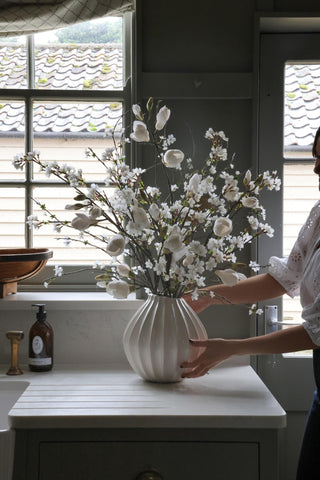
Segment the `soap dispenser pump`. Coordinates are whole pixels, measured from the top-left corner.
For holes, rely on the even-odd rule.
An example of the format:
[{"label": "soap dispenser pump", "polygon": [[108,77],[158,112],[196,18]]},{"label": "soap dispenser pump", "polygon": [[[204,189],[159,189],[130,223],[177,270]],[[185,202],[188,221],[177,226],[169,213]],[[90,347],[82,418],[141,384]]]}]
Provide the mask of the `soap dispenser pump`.
[{"label": "soap dispenser pump", "polygon": [[53,366],[53,340],[54,338],[52,326],[47,322],[46,317],[45,304],[33,304],[34,307],[38,307],[37,318],[36,322],[31,327],[29,335],[29,370],[36,372],[43,372],[51,370]]}]

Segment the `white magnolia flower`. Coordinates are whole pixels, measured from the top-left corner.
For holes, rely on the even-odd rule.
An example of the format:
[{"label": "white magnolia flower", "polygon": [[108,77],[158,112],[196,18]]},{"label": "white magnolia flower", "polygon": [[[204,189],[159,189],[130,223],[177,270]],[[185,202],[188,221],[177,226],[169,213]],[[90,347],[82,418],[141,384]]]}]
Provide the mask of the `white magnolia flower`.
[{"label": "white magnolia flower", "polygon": [[259,202],[257,198],[255,197],[245,197],[241,199],[241,202],[244,207],[255,209],[256,208],[259,206]]},{"label": "white magnolia flower", "polygon": [[224,284],[228,286],[232,286],[243,280],[247,278],[244,274],[239,273],[232,269],[227,269],[223,270],[216,270],[215,273],[221,280]]},{"label": "white magnolia flower", "polygon": [[153,220],[157,221],[160,217],[160,210],[157,204],[153,203],[152,203],[149,208],[149,213],[153,219]]},{"label": "white magnolia flower", "polygon": [[233,227],[232,222],[232,220],[226,217],[220,217],[215,221],[213,230],[215,235],[222,237],[229,235],[232,231]]},{"label": "white magnolia flower", "polygon": [[156,117],[156,123],[155,127],[157,131],[162,130],[170,118],[171,110],[165,106],[163,106],[159,111]]},{"label": "white magnolia flower", "polygon": [[118,234],[111,238],[111,239],[108,243],[108,244],[106,248],[106,252],[111,256],[115,257],[120,255],[123,253],[125,246],[125,240],[123,236],[119,234]]},{"label": "white magnolia flower", "polygon": [[181,150],[175,149],[170,149],[165,152],[163,159],[163,163],[169,168],[179,168],[180,165],[184,158],[184,154]]},{"label": "white magnolia flower", "polygon": [[132,209],[132,213],[134,224],[136,228],[142,230],[151,226],[147,215],[145,210],[144,209],[140,207],[134,206]]},{"label": "white magnolia flower", "polygon": [[123,277],[129,277],[131,271],[130,267],[126,264],[121,264],[116,267],[116,269],[118,274]]},{"label": "white magnolia flower", "polygon": [[76,213],[76,217],[71,221],[71,225],[72,227],[81,231],[84,231],[94,223],[95,223],[92,218],[87,215],[83,213]]},{"label": "white magnolia flower", "polygon": [[179,227],[175,226],[174,226],[171,232],[168,237],[165,241],[164,244],[164,248],[172,252],[176,252],[180,250],[184,247],[183,238],[183,236],[180,231]]},{"label": "white magnolia flower", "polygon": [[130,292],[130,288],[127,282],[126,282],[122,280],[112,280],[112,281],[108,283],[106,287],[106,291],[115,298],[118,299],[126,299]]},{"label": "white magnolia flower", "polygon": [[134,121],[133,124],[133,132],[130,134],[130,138],[136,141],[137,142],[149,142],[150,138],[149,133],[147,127],[145,123],[141,121]]}]

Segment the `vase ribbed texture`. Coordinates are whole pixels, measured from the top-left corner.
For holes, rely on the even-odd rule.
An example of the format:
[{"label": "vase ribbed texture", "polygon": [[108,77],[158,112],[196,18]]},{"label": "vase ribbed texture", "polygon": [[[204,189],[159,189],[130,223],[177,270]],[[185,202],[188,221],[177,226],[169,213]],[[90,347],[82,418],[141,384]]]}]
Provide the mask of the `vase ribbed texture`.
[{"label": "vase ribbed texture", "polygon": [[137,311],[129,323],[124,333],[123,339],[124,351],[133,370],[146,380],[157,382],[176,382],[181,380],[181,375],[183,371],[180,366],[182,362],[190,358],[190,346],[189,339],[207,339],[207,333],[199,318],[182,298],[172,298],[153,295],[149,295],[148,299]]}]

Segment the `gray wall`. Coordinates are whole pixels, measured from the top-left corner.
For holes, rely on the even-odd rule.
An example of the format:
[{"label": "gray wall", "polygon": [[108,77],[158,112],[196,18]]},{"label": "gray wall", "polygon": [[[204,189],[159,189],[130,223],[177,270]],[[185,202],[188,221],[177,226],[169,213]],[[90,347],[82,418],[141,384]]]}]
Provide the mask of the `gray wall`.
[{"label": "gray wall", "polygon": [[[257,111],[258,81],[257,71],[259,34],[258,17],[263,12],[265,16],[294,16],[298,18],[298,29],[303,31],[304,15],[319,11],[319,3],[313,0],[228,0],[223,2],[201,0],[197,2],[189,0],[162,1],[154,0],[137,0],[138,40],[138,100],[152,96],[164,99],[166,104],[174,109],[174,117],[169,125],[177,138],[176,148],[190,152],[191,144],[189,131],[192,131],[196,145],[196,158],[203,159],[206,152],[205,140],[199,141],[208,127],[224,130],[230,139],[229,153],[236,152],[241,170],[256,165],[255,149],[257,141],[256,119]],[[235,307],[211,309],[202,315],[211,336],[246,337],[254,332],[254,325],[250,325],[247,312],[243,309]],[[288,412],[288,429],[284,432],[282,449],[283,465],[282,480],[291,480],[295,479],[295,467],[307,412]],[[148,165],[148,158],[144,155],[143,162]]]}]

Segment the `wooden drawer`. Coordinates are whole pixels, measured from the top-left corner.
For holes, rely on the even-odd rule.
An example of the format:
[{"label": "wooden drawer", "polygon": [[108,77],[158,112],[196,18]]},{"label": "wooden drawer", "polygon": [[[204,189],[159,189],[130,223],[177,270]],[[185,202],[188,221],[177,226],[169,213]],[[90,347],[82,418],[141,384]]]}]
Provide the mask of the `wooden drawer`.
[{"label": "wooden drawer", "polygon": [[254,442],[216,442],[152,441],[144,442],[120,441],[117,442],[40,442],[39,480],[135,480],[142,471],[155,470],[159,472],[164,480],[199,480],[203,479],[222,480],[259,480],[259,444]]}]

